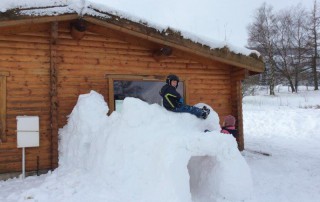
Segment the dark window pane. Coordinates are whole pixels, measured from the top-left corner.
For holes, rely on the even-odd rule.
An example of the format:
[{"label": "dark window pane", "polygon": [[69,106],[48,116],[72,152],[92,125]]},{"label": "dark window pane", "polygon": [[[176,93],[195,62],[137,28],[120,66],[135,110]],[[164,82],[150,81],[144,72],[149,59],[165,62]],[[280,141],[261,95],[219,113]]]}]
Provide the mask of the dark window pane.
[{"label": "dark window pane", "polygon": [[[115,110],[119,111],[122,103],[122,99],[123,101],[125,97],[133,97],[138,98],[150,104],[157,103],[162,106],[162,98],[159,94],[159,92],[161,88],[165,83],[164,82],[154,81],[137,81],[119,80],[115,80],[114,83],[114,92]],[[179,85],[177,91],[183,96],[184,96],[183,91],[183,82],[179,82]]]}]

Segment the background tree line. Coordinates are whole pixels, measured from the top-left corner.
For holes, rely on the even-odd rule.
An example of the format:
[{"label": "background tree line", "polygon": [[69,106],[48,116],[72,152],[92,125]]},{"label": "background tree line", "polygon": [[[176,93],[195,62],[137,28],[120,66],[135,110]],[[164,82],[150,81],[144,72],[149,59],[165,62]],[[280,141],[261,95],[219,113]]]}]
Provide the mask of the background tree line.
[{"label": "background tree line", "polygon": [[298,92],[298,85],[312,85],[314,90],[318,90],[319,82],[319,47],[320,17],[319,6],[316,0],[311,10],[306,10],[301,4],[284,10],[274,11],[272,6],[265,3],[260,6],[255,12],[253,21],[247,28],[249,35],[247,48],[257,50],[262,54],[266,65],[266,71],[262,74],[250,77],[244,81],[244,93],[249,93],[253,90],[249,86],[260,85],[264,85],[269,86],[270,95],[275,95],[275,86],[281,84],[290,86],[291,92]]}]

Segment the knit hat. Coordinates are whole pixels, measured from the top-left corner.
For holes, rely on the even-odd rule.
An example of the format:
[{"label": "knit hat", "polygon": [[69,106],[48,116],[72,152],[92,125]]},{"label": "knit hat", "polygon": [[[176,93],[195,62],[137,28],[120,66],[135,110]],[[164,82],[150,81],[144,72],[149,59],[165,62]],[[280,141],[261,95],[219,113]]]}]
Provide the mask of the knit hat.
[{"label": "knit hat", "polygon": [[235,126],[235,124],[236,120],[234,116],[230,115],[228,115],[224,118],[224,122],[225,126]]}]

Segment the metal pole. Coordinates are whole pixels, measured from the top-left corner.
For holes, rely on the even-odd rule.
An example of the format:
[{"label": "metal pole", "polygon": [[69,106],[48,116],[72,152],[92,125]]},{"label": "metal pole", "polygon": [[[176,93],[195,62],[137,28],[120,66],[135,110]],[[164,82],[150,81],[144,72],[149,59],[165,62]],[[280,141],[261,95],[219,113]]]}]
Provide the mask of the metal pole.
[{"label": "metal pole", "polygon": [[22,179],[26,178],[25,177],[25,147],[22,147]]}]

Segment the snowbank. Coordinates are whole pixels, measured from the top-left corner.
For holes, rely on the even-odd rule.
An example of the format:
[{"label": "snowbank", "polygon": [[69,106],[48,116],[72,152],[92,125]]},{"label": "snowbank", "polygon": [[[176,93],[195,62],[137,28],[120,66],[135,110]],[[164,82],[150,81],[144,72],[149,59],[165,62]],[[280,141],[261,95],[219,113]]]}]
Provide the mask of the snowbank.
[{"label": "snowbank", "polygon": [[[264,95],[260,97],[263,102],[250,102],[250,96],[244,98],[244,125],[246,150],[242,152],[251,169],[252,173],[254,191],[251,198],[243,201],[250,202],[268,202],[272,201],[291,202],[299,202],[303,201],[318,202],[320,197],[319,189],[320,185],[320,152],[319,147],[320,141],[317,128],[320,118],[319,108],[320,92],[309,91],[304,93],[290,95],[280,91],[279,95],[271,98]],[[105,174],[103,167],[97,168],[101,173],[94,172],[89,168],[70,166],[60,158],[61,166],[53,172],[45,175],[29,177],[22,179],[11,179],[4,181],[0,181],[0,202],[36,202],[69,202],[73,201],[80,202],[94,201],[99,202],[123,202],[123,190],[116,190],[122,182],[116,187],[115,182],[111,182]],[[213,169],[218,166],[213,158],[209,156],[190,157],[188,165],[189,181],[193,201],[202,201],[198,198],[204,197],[203,201],[220,201],[215,195],[213,200],[208,199],[211,192],[207,190],[213,186],[214,181],[209,182],[205,179],[210,175],[221,179],[223,175],[214,173]],[[289,106],[284,106],[277,103],[270,105],[268,99],[275,99],[282,97],[288,99]],[[95,148],[98,152],[95,156],[100,158],[102,153],[107,152],[103,142],[103,147]],[[238,167],[227,167],[233,170],[233,174],[241,175],[242,170],[238,171]],[[82,156],[85,152],[75,150],[73,155]],[[97,114],[91,109],[89,117],[93,119]],[[160,201],[163,197],[156,194],[153,201]],[[110,120],[112,116],[108,117],[101,113],[102,120]],[[300,108],[300,101],[302,106],[313,106],[313,108]],[[146,198],[152,198],[149,193],[145,190]],[[97,111],[106,110],[105,106],[101,108],[97,107]],[[130,202],[138,201],[137,198],[132,197]],[[100,166],[101,162],[90,166],[93,167]],[[268,153],[272,156],[264,156],[261,152]],[[300,100],[301,94],[308,99]],[[232,178],[231,174],[226,171],[226,176]],[[96,98],[100,102],[104,103],[102,98]],[[70,127],[71,117],[66,127]],[[172,119],[171,113],[167,113],[168,117]],[[120,157],[110,155],[111,159]],[[201,133],[200,138],[207,135]],[[133,186],[141,186],[138,182]],[[74,121],[80,121],[74,116]],[[234,180],[240,180],[237,175]],[[95,108],[95,104],[91,105],[87,105]],[[75,128],[81,125],[74,124]],[[293,119],[296,124],[291,124]],[[80,163],[85,161],[80,158]],[[150,182],[151,187],[155,182]],[[78,107],[84,105],[78,103]],[[63,146],[67,142],[65,138]],[[165,152],[161,157],[165,158]],[[95,96],[88,93],[90,97]],[[172,141],[168,137],[168,142]],[[221,200],[226,202],[231,200]],[[70,137],[74,138],[70,133]],[[137,176],[129,176],[133,178]],[[239,186],[235,190],[243,186]]]},{"label": "snowbank", "polygon": [[[150,105],[136,98],[125,98],[121,114],[114,111],[110,117],[106,115],[109,109],[102,96],[92,90],[89,94],[81,95],[68,120],[68,124],[59,131],[60,136],[59,149],[59,167],[44,179],[43,183],[20,194],[9,195],[8,201],[23,201],[27,200],[51,202],[56,201],[72,201],[83,202],[87,201],[134,202],[185,202],[238,201],[250,198],[252,191],[252,181],[250,171],[248,166],[238,150],[236,142],[232,136],[218,133],[220,129],[218,115],[212,110],[207,120],[201,120],[190,114],[169,112],[157,104]],[[213,131],[206,133],[202,132],[207,128]]]},{"label": "snowbank", "polygon": [[[205,122],[189,114],[178,114],[167,111],[157,104],[150,105],[138,99],[132,98],[125,98],[121,114],[114,112],[110,117],[106,116],[108,108],[102,96],[93,91],[89,94],[81,95],[69,118],[68,124],[60,132],[61,141],[60,154],[60,168],[75,168],[83,169],[104,180],[116,190],[120,201],[193,201],[213,201],[219,198],[224,198],[236,200],[247,198],[251,192],[251,178],[248,166],[238,151],[235,140],[230,136],[220,134],[219,119],[214,110]],[[213,132],[202,133],[209,126]]]}]

